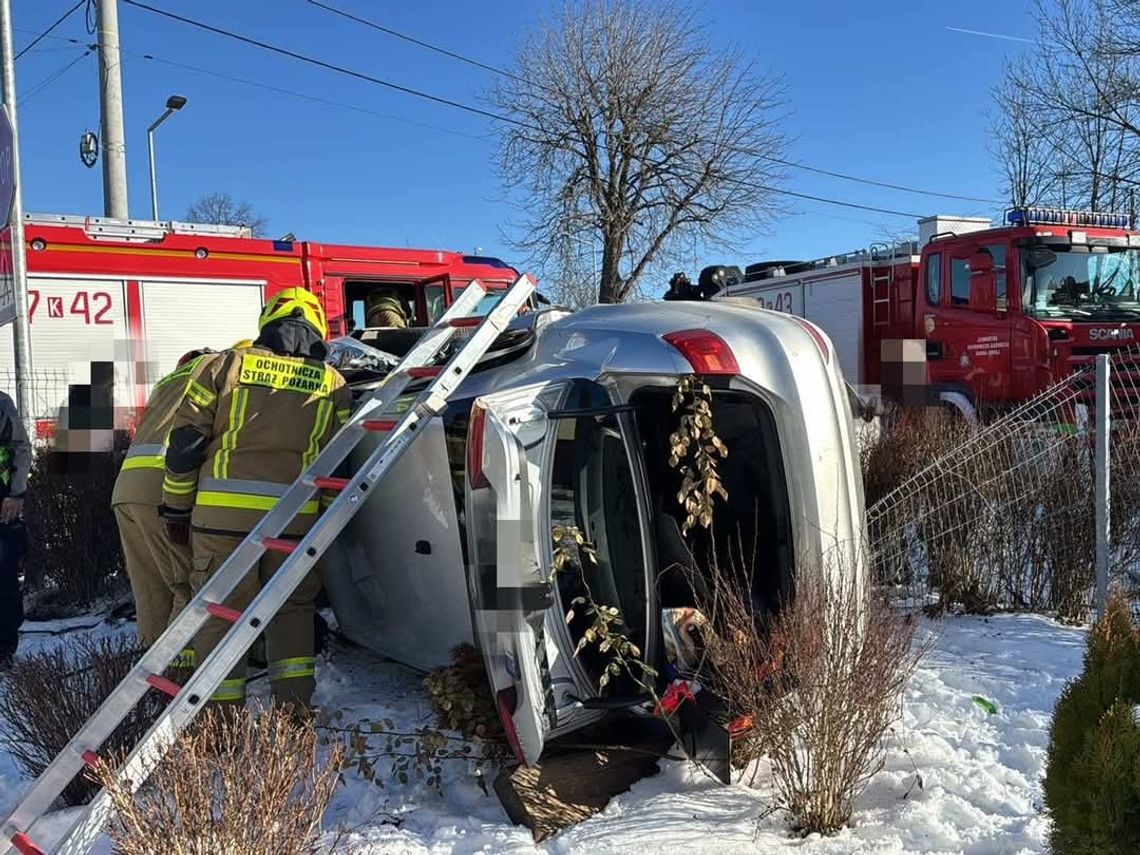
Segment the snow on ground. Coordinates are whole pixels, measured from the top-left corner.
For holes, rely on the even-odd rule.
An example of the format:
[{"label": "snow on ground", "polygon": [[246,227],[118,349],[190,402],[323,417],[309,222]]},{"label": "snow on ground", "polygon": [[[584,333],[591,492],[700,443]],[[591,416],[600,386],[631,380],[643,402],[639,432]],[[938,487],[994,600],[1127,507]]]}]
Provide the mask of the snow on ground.
[{"label": "snow on ground", "polygon": [[[1040,806],[1040,785],[1052,707],[1065,683],[1079,672],[1085,633],[1036,616],[1010,615],[987,618],[955,618],[922,627],[938,634],[937,642],[908,688],[904,718],[891,737],[887,764],[859,802],[856,825],[833,838],[795,838],[780,815],[766,815],[772,801],[770,782],[762,768],[754,785],[719,786],[691,764],[665,760],[661,773],[613,800],[604,812],[536,847],[527,829],[511,826],[492,791],[485,794],[465,764],[447,764],[442,795],[414,779],[405,786],[389,779],[382,764],[379,786],[349,771],[326,816],[329,843],[336,839],[364,853],[573,852],[770,852],[784,849],[811,853],[969,853],[973,855],[1043,852],[1049,826]],[[343,722],[390,719],[403,731],[433,723],[420,675],[356,649],[335,644],[319,672],[317,702],[328,710],[341,710]],[[0,816],[14,806],[21,784],[10,759],[0,755]],[[53,815],[44,821],[45,838],[62,832],[67,822]],[[977,694],[995,703],[998,712],[990,716],[971,699]],[[57,642],[59,637],[29,636],[29,646]]]}]

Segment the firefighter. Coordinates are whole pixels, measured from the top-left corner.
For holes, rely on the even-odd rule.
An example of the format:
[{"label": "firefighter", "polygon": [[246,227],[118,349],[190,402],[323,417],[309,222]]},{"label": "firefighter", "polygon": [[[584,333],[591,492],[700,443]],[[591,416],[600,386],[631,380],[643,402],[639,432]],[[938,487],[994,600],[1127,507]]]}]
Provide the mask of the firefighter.
[{"label": "firefighter", "polygon": [[[119,530],[125,567],[135,600],[139,640],[146,648],[155,642],[190,599],[189,575],[190,555],[188,546],[171,544],[165,535],[164,525],[157,512],[161,494],[165,447],[176,410],[193,379],[200,373],[213,351],[204,348],[188,352],[179,359],[175,370],[158,381],[153,388],[115,483],[111,503]],[[192,664],[192,651],[183,652],[184,664]]]},{"label": "firefighter", "polygon": [[27,538],[23,520],[23,508],[27,482],[32,459],[31,446],[15,405],[9,396],[0,391],[0,668],[10,663],[18,647],[19,629],[24,620],[23,599],[19,581],[18,564],[27,547]]},{"label": "firefighter", "polygon": [[[350,415],[351,394],[339,372],[325,364],[327,322],[318,298],[302,288],[287,288],[268,302],[259,319],[260,334],[251,349],[225,352],[213,360],[193,383],[176,416],[165,460],[162,510],[169,539],[192,546],[191,588],[196,594]],[[321,580],[315,571],[300,583],[264,631],[273,696],[277,702],[307,709],[315,686],[314,613]],[[266,550],[257,567],[241,581],[224,604],[243,611],[285,560],[282,554]],[[245,696],[246,669],[244,661],[221,684],[211,699],[218,702],[242,702]],[[230,626],[220,619],[210,618],[194,640],[200,660],[215,648]],[[315,522],[321,504],[314,498],[282,532],[283,538],[300,539]]]},{"label": "firefighter", "polygon": [[384,327],[405,329],[408,325],[406,308],[396,289],[389,287],[377,289],[369,294],[366,301],[366,327]]}]

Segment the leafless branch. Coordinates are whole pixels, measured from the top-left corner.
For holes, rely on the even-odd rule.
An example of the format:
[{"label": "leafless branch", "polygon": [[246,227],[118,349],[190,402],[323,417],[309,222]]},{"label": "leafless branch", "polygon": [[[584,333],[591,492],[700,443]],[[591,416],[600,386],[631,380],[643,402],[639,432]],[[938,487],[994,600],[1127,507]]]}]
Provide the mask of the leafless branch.
[{"label": "leafless branch", "polygon": [[514,76],[498,80],[487,96],[489,103],[518,124],[503,126],[499,166],[506,186],[523,201],[523,235],[515,242],[545,265],[565,259],[567,237],[598,242],[600,253],[598,295],[601,302],[619,302],[630,296],[648,270],[684,238],[726,244],[736,227],[761,225],[775,210],[773,193],[758,187],[778,184],[783,177],[772,158],[781,156],[785,138],[778,126],[781,86],[738,50],[720,50],[689,7],[675,1],[564,0],[560,10],[523,39],[515,60]]}]

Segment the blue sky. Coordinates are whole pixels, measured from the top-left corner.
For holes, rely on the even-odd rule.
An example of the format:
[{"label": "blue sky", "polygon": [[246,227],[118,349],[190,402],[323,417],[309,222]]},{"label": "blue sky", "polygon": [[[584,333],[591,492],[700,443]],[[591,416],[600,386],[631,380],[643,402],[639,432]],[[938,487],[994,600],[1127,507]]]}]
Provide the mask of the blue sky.
[{"label": "blue sky", "polygon": [[[474,250],[523,262],[504,240],[500,228],[512,218],[494,171],[493,122],[278,56],[119,3],[131,216],[150,217],[145,131],[173,92],[190,99],[156,134],[161,215],[178,218],[201,193],[222,189],[250,202],[270,220],[270,232],[332,242]],[[786,80],[791,160],[878,180],[970,196],[998,199],[999,180],[988,152],[985,114],[1004,59],[1032,45],[954,32],[950,26],[1032,38],[1028,0],[935,2],[928,0],[818,0],[810,4],[750,0],[706,0],[702,11],[716,39],[739,39]],[[477,104],[487,73],[410,45],[297,0],[146,0],[156,6],[451,99]],[[98,130],[97,61],[92,53],[19,104],[25,211],[102,214],[101,172],[81,165],[77,146],[83,130]],[[477,3],[328,0],[333,5],[495,65],[507,62],[514,43],[547,3],[492,0]],[[814,257],[854,249],[888,235],[916,232],[912,220],[787,198],[790,212],[764,232],[745,235],[739,258],[710,257],[696,246],[692,266],[725,261],[747,263],[766,257]],[[996,214],[998,206],[923,197],[789,169],[790,190],[913,213]],[[63,38],[90,42],[81,10],[17,63],[18,92],[27,93],[85,52]],[[72,4],[72,0],[14,2],[17,51]],[[285,92],[249,86],[227,78],[250,79]],[[353,110],[303,98],[339,101]]]}]

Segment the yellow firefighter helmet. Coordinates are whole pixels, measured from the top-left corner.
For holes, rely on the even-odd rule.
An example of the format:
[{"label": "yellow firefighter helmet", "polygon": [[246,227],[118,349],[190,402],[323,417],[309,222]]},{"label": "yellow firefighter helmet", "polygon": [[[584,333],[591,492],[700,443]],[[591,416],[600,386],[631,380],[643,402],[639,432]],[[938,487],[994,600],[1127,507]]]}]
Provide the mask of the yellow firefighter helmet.
[{"label": "yellow firefighter helmet", "polygon": [[254,341],[249,339],[244,339],[237,342],[231,346],[230,350],[243,350],[251,348],[254,346]]},{"label": "yellow firefighter helmet", "polygon": [[259,329],[276,320],[299,315],[316,329],[323,339],[328,337],[328,327],[324,310],[316,296],[302,287],[290,287],[277,292],[269,301],[263,310],[259,319]]}]

